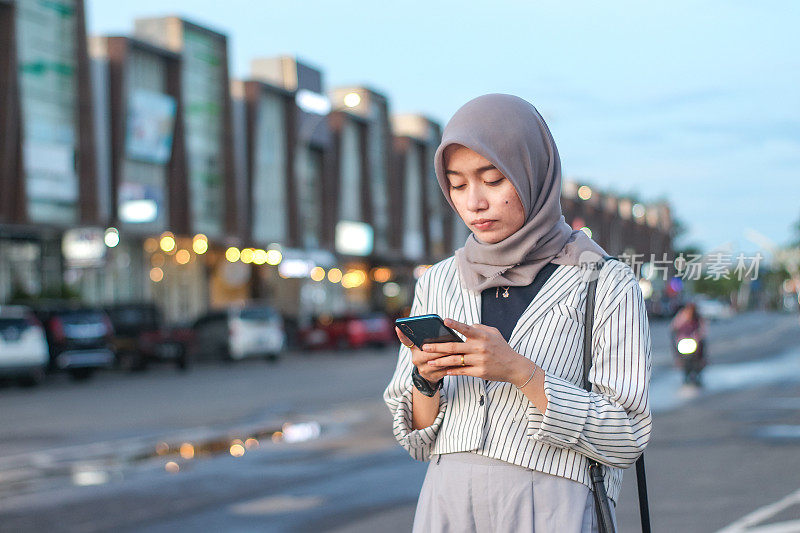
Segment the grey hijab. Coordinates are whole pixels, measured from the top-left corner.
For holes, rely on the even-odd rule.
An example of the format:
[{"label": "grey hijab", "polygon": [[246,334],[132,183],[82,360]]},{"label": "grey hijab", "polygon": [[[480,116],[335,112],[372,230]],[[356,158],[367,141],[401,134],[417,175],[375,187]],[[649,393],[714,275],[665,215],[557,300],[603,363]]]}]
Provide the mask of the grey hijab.
[{"label": "grey hijab", "polygon": [[530,284],[541,269],[548,263],[585,266],[600,259],[606,252],[581,230],[573,230],[566,222],[561,210],[561,168],[559,155],[550,131],[535,107],[521,98],[506,94],[487,94],[471,100],[458,109],[444,129],[442,140],[434,156],[435,170],[439,184],[447,200],[457,213],[449,192],[449,181],[445,174],[443,151],[449,144],[458,144],[468,147],[493,163],[514,186],[526,213],[525,222],[519,230],[501,241],[493,244],[481,242],[471,233],[462,247],[455,251],[455,257],[462,282],[468,289],[476,291],[499,286],[524,286]]}]

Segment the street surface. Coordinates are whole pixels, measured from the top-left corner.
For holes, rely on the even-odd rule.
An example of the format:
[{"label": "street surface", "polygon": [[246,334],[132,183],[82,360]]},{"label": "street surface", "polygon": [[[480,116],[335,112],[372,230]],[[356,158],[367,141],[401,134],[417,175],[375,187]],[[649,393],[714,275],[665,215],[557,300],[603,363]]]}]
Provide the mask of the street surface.
[{"label": "street surface", "polygon": [[[88,383],[75,383],[54,375],[36,390],[0,386],[0,531],[140,531],[144,532],[207,531],[253,532],[262,531],[408,532],[427,464],[413,461],[392,437],[390,416],[381,396],[396,363],[396,348],[339,353],[325,352],[287,354],[276,364],[258,360],[232,364],[205,364],[183,374],[165,365],[140,374],[102,373]],[[712,364],[705,371],[706,388],[694,398],[681,389],[679,372],[672,368],[666,321],[652,321],[654,368],[651,397],[655,415],[653,438],[646,454],[653,531],[710,532],[800,531],[800,326],[796,315],[754,312],[711,324],[707,351]],[[627,472],[617,517],[622,532],[639,530],[634,471]]]}]

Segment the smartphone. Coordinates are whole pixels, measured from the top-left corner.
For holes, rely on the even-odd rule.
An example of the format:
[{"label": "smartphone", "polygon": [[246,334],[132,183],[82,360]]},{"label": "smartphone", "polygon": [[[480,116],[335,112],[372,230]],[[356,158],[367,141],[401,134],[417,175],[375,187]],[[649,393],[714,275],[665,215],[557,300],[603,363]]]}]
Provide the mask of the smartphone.
[{"label": "smartphone", "polygon": [[455,331],[445,325],[441,317],[436,314],[428,314],[424,315],[397,319],[395,322],[396,326],[420,349],[425,343],[454,342],[463,342],[462,338],[457,335]]}]

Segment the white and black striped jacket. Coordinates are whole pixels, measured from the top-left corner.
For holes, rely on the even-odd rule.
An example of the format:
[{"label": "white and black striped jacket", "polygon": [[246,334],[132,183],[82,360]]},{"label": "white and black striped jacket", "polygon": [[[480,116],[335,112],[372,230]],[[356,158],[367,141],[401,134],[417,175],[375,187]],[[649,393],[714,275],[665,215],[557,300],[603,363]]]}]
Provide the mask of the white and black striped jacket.
[{"label": "white and black striped jacket", "polygon": [[[648,393],[651,370],[651,344],[649,324],[640,287],[629,264],[611,259],[602,266],[597,283],[593,332],[593,365],[588,377],[594,386],[591,394],[582,388],[583,358],[582,350],[584,313],[589,271],[578,266],[559,265],[523,313],[510,336],[509,345],[517,352],[531,359],[545,370],[545,392],[549,403],[544,415],[511,383],[485,380],[468,376],[445,376],[439,413],[430,427],[412,430],[411,350],[401,345],[396,369],[383,396],[393,416],[393,434],[415,460],[428,461],[431,455],[470,451],[543,472],[572,479],[590,486],[587,456],[607,465],[605,478],[609,497],[616,502],[621,487],[622,469],[631,466],[647,446],[652,429]],[[481,295],[462,286],[453,255],[429,268],[417,281],[410,316],[433,313],[471,325],[481,323]]]}]

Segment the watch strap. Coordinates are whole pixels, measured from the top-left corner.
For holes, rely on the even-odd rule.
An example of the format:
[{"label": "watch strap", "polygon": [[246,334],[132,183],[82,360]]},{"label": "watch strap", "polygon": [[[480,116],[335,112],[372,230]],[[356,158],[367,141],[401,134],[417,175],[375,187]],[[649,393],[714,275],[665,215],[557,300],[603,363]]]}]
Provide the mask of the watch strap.
[{"label": "watch strap", "polygon": [[443,387],[443,378],[434,384],[430,382],[420,374],[417,367],[413,365],[412,374],[412,383],[419,392],[428,397],[433,397],[437,391]]}]

